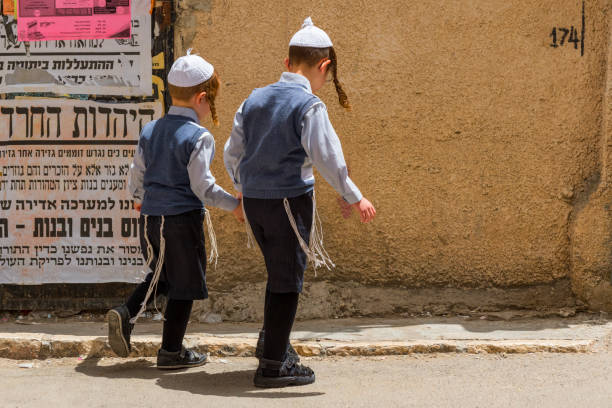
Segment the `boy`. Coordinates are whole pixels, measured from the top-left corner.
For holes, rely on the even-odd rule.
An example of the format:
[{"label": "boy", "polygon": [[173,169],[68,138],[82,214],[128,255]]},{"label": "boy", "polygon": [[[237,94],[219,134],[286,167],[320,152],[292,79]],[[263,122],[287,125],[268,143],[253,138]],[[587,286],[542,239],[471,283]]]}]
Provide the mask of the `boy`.
[{"label": "boy", "polygon": [[262,336],[259,342],[261,356],[254,380],[255,385],[261,387],[278,387],[313,383],[316,377],[311,369],[299,364],[299,359],[289,344],[289,338],[296,312],[307,260],[311,260],[315,266],[333,264],[323,248],[315,212],[313,164],[341,196],[360,213],[362,222],[370,222],[376,213],[374,207],[361,193],[349,177],[339,140],[329,120],[325,104],[313,94],[325,84],[327,75],[331,72],[341,105],[349,110],[348,99],[337,78],[337,60],[330,37],[307,17],[302,28],[291,38],[288,58],[284,61],[288,72],[283,73],[279,82],[253,91],[240,107],[235,116],[232,133],[225,147],[224,162],[237,190],[241,192],[247,222],[264,256],[268,275]]},{"label": "boy", "polygon": [[126,303],[108,312],[109,342],[114,352],[121,357],[127,357],[131,349],[130,336],[134,323],[145,310],[147,303],[154,299],[158,291],[168,297],[164,318],[162,344],[157,357],[157,369],[170,369],[200,366],[206,362],[206,356],[184,348],[182,344],[194,299],[204,299],[208,297],[205,277],[206,263],[203,224],[205,213],[204,204],[233,212],[237,219],[243,220],[240,202],[215,183],[209,168],[214,155],[214,138],[200,123],[210,112],[214,123],[218,124],[214,101],[221,83],[212,65],[188,50],[187,55],[175,60],[166,79],[173,104],[165,117],[145,125],[140,136],[137,153],[131,166],[128,185],[133,196],[142,202],[135,206],[140,212],[140,239],[142,251],[150,268],[154,269],[136,289]]}]

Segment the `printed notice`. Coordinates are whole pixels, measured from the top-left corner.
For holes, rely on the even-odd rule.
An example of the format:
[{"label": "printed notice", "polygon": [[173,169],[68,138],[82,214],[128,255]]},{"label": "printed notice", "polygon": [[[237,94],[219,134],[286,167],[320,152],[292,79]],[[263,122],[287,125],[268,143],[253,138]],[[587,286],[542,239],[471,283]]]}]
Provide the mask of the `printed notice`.
[{"label": "printed notice", "polygon": [[36,99],[2,100],[0,111],[0,284],[89,283],[120,281],[137,282],[148,268],[144,263],[139,242],[139,213],[133,208],[134,202],[127,189],[128,170],[136,149],[140,130],[150,120],[159,118],[163,112],[162,102],[120,103],[105,103],[72,99]]},{"label": "printed notice", "polygon": [[[134,96],[150,96],[152,92],[151,15],[133,16],[130,39],[109,39],[33,41],[27,44],[16,39],[17,21],[11,16],[6,18],[4,24],[0,24],[0,93],[22,92],[52,92],[56,93]],[[61,0],[66,4],[70,2],[77,4],[86,0]]]},{"label": "printed notice", "polygon": [[23,41],[37,41],[83,39],[121,39],[130,38],[131,30],[131,21],[130,0],[18,0],[18,40]]}]

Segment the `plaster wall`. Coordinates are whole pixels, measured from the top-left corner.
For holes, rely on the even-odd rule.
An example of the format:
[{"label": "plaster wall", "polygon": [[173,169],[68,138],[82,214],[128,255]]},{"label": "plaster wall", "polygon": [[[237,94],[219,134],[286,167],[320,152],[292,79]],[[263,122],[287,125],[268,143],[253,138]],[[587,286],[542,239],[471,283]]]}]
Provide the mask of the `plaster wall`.
[{"label": "plaster wall", "polygon": [[[319,175],[317,193],[327,249],[338,267],[331,271],[307,272],[307,281],[402,289],[458,288],[465,289],[538,287],[568,282],[566,297],[574,296],[595,308],[612,309],[610,284],[612,227],[608,205],[612,200],[607,188],[608,101],[607,82],[609,1],[586,0],[584,12],[584,52],[581,56],[581,42],[560,44],[562,29],[574,27],[582,39],[582,2],[577,0],[521,0],[373,1],[184,0],[177,3],[176,56],[191,47],[215,65],[225,85],[217,103],[221,127],[206,123],[216,138],[218,152],[212,169],[220,184],[231,190],[231,183],[223,167],[222,148],[230,133],[234,111],[253,89],[278,80],[290,38],[307,15],[330,34],[339,56],[339,74],[354,109],[347,113],[339,105],[331,83],[319,93],[341,139],[354,181],[377,208],[378,217],[371,225],[360,225],[356,216],[344,221],[335,203],[336,195]],[[208,270],[209,287],[227,292],[238,285],[253,285],[266,279],[260,252],[246,249],[244,229],[228,214],[213,209],[220,254],[218,267]],[[558,47],[552,47],[552,31],[556,26]]]}]

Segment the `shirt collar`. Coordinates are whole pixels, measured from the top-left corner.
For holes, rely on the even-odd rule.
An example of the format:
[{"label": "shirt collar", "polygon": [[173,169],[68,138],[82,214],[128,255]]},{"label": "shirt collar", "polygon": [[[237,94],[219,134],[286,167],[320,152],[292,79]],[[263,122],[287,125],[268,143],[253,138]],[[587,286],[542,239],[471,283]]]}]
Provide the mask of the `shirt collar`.
[{"label": "shirt collar", "polygon": [[302,86],[306,88],[308,92],[312,93],[310,82],[307,78],[299,74],[288,72],[283,72],[279,82],[284,82],[297,84]]},{"label": "shirt collar", "polygon": [[199,120],[197,115],[195,111],[193,109],[185,107],[176,106],[172,105],[174,106],[171,106],[168,112],[169,115],[174,115],[183,116],[188,118],[192,120],[197,124],[199,124]]}]

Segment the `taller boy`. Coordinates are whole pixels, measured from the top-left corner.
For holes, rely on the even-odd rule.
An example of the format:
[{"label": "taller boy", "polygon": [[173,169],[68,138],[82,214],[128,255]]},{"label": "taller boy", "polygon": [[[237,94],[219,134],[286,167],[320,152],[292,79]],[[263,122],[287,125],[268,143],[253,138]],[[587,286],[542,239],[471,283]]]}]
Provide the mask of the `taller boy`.
[{"label": "taller boy", "polygon": [[248,224],[264,256],[268,275],[264,315],[264,335],[263,354],[254,378],[255,385],[262,387],[278,387],[313,383],[316,377],[311,369],[299,364],[297,356],[288,355],[289,337],[297,309],[299,294],[302,290],[304,270],[309,259],[317,266],[331,263],[317,235],[314,193],[313,164],[338,193],[360,213],[362,222],[369,222],[375,215],[375,208],[361,193],[349,177],[340,142],[330,122],[325,104],[313,94],[323,86],[331,72],[341,106],[350,109],[348,99],[337,78],[337,59],[330,37],[307,17],[302,27],[290,40],[289,56],[284,62],[288,72],[283,73],[279,82],[254,90],[238,109],[234,119],[233,129],[224,151],[225,164],[237,190],[243,194],[243,204]]}]

